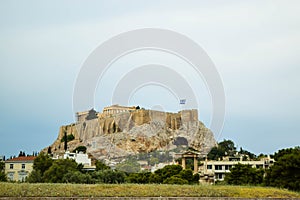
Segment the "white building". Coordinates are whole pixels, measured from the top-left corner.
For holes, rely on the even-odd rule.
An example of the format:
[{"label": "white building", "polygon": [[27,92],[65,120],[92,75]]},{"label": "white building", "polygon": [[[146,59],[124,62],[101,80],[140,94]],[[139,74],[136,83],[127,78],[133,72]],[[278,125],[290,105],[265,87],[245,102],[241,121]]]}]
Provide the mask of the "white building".
[{"label": "white building", "polygon": [[82,164],[85,166],[91,166],[91,160],[92,159],[88,158],[88,155],[81,152],[77,153],[71,153],[69,151],[65,152],[65,153],[63,158],[65,159],[70,158],[68,159],[73,159],[77,162],[75,163]]},{"label": "white building", "polygon": [[268,158],[270,157],[262,158],[261,160],[257,161],[243,161],[242,158],[243,157],[239,158],[234,157],[230,158],[228,157],[227,159],[219,161],[208,161],[206,160],[203,165],[199,167],[200,175],[200,182],[206,182],[213,183],[216,181],[223,181],[225,177],[225,174],[230,172],[230,169],[235,166],[233,165],[239,164],[250,165],[254,168],[260,169],[266,169],[270,167],[274,163],[274,159]]}]

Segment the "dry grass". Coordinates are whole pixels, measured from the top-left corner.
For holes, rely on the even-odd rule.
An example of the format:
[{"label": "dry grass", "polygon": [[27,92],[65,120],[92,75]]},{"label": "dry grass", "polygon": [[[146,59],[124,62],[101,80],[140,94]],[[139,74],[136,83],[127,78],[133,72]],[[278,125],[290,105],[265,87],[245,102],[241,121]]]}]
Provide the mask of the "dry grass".
[{"label": "dry grass", "polygon": [[11,183],[0,183],[0,197],[147,197],[214,197],[230,197],[253,198],[300,198],[300,193],[279,189],[262,187],[240,186],[220,186],[216,185],[212,186],[194,185],[167,185],[147,184],[143,185],[135,184],[98,184],[94,185],[74,184],[47,184]]}]

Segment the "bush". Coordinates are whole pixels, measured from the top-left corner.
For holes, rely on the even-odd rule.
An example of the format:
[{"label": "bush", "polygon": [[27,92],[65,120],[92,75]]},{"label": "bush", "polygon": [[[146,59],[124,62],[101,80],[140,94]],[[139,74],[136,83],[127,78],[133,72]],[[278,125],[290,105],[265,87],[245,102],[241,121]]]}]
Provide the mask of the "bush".
[{"label": "bush", "polygon": [[151,176],[151,172],[143,172],[141,173],[132,173],[127,176],[125,180],[127,181],[125,182],[132,183],[139,183],[144,184],[149,183],[149,177]]},{"label": "bush", "polygon": [[69,159],[57,159],[59,160],[55,160],[50,168],[44,173],[44,177],[43,178],[45,182],[56,183],[62,183],[64,175],[70,172],[75,173],[73,172],[78,171],[77,167],[78,167],[77,163],[73,160]]},{"label": "bush", "polygon": [[239,163],[232,168],[230,173],[226,174],[224,181],[228,183],[228,184],[239,185],[257,185],[262,183],[263,181],[263,177],[264,171],[259,169],[254,168],[253,169],[251,165],[244,165]]},{"label": "bush", "polygon": [[125,174],[124,172],[116,171],[109,169],[108,170],[96,171],[92,174],[92,177],[95,179],[96,183],[107,183],[111,184],[118,183],[124,183],[125,181]]},{"label": "bush", "polygon": [[34,169],[26,179],[26,182],[33,183],[41,183],[43,182],[43,178],[42,177],[41,172],[40,170],[36,170]]},{"label": "bush", "polygon": [[193,177],[194,179],[193,175],[193,171],[190,169],[184,169],[186,170],[182,170],[178,175],[180,178],[188,181],[188,183],[192,183],[193,181]]},{"label": "bush", "polygon": [[67,143],[68,142],[74,140],[75,138],[73,134],[69,134],[71,135],[67,135],[66,137],[64,135],[63,138],[62,137],[61,142],[65,142],[66,138],[67,136]]},{"label": "bush", "polygon": [[184,179],[174,176],[173,176],[169,178],[168,178],[163,181],[164,184],[178,184],[182,185],[184,184],[188,184],[188,181]]},{"label": "bush", "polygon": [[69,171],[69,172],[65,174],[62,180],[63,182],[68,183],[75,183],[90,184],[94,182],[94,179],[93,181],[91,175],[82,173],[78,171],[72,172],[74,171]]},{"label": "bush", "polygon": [[87,148],[84,146],[78,146],[74,151],[73,149],[73,153],[80,152],[86,153]]},{"label": "bush", "polygon": [[97,160],[95,164],[96,166],[96,171],[108,169],[110,169],[110,167],[106,165],[101,161]]}]

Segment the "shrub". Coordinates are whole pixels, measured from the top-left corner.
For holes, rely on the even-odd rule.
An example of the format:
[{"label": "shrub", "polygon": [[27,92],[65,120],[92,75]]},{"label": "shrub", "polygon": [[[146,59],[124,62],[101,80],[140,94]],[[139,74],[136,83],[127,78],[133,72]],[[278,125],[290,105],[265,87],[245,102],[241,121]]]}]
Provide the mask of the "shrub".
[{"label": "shrub", "polygon": [[71,135],[67,135],[66,137],[64,136],[61,140],[61,142],[65,142],[67,136],[67,142],[74,140],[75,138],[73,134],[69,134]]},{"label": "shrub", "polygon": [[164,184],[178,184],[182,185],[184,184],[188,184],[188,181],[184,179],[174,176],[173,176],[169,178],[168,178],[163,181]]},{"label": "shrub", "polygon": [[78,146],[74,151],[73,149],[74,154],[77,150],[77,152],[81,152],[86,153],[87,148],[84,146]]}]

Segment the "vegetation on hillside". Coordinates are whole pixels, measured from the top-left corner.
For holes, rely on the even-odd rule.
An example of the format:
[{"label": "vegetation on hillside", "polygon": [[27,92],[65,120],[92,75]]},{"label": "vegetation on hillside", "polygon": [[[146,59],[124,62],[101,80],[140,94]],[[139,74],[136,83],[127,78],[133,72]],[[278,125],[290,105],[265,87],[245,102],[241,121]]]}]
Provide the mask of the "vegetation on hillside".
[{"label": "vegetation on hillside", "polygon": [[74,140],[75,138],[73,134],[68,134],[70,135],[64,135],[61,140],[61,142],[63,142],[67,141],[68,142]]}]

